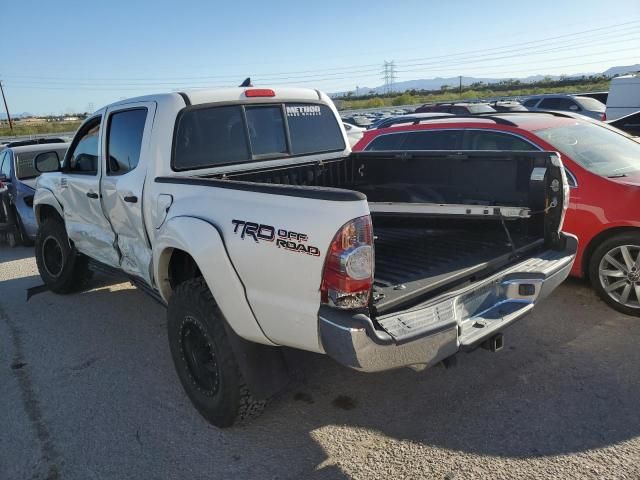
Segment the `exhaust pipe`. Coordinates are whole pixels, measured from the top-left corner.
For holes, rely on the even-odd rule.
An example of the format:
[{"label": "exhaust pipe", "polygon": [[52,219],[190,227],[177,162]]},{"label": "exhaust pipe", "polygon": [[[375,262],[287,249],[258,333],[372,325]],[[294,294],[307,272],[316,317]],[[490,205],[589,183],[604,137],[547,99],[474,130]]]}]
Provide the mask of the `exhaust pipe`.
[{"label": "exhaust pipe", "polygon": [[497,333],[489,339],[482,344],[482,347],[492,352],[496,352],[502,349],[504,345],[504,338],[502,333]]}]

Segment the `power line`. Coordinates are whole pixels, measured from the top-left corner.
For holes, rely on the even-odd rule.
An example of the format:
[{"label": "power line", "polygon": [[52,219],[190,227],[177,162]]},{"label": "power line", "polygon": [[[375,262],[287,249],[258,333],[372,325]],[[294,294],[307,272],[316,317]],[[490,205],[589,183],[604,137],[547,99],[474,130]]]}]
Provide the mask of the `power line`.
[{"label": "power line", "polygon": [[[412,66],[427,65],[418,62],[433,60],[435,62],[427,62],[428,65],[442,63],[435,60],[446,59],[446,63],[453,63],[463,59],[452,58],[477,53],[483,53],[483,55],[474,55],[474,58],[479,58],[506,53],[509,51],[504,51],[491,54],[486,52],[494,52],[509,49],[519,46],[537,44],[527,49],[540,48],[542,44],[559,39],[584,35],[591,37],[609,36],[613,35],[619,38],[621,30],[611,31],[593,35],[593,32],[629,25],[623,29],[634,29],[640,20],[636,20],[628,22],[561,35],[535,41],[523,42],[497,47],[429,57],[425,57],[403,60],[399,62],[405,66]],[[263,78],[272,77],[271,81],[280,78],[305,78],[340,75],[347,73],[372,73],[376,71],[376,64],[365,64],[348,67],[333,67],[285,72],[253,74],[254,78]],[[170,77],[162,78],[163,82],[156,82],[157,79],[136,77],[121,78],[87,78],[86,82],[104,81],[115,82],[136,81],[159,84],[171,85],[183,81],[225,79],[234,81],[245,73],[236,75],[214,75],[187,77]],[[6,78],[42,79],[51,81],[68,80],[73,80],[78,77],[56,77],[21,75],[10,75]],[[322,72],[315,75],[296,75],[302,73],[313,73]],[[177,82],[164,82],[174,78]],[[587,38],[580,38],[575,41],[583,41]]]},{"label": "power line", "polygon": [[[458,71],[465,69],[474,68],[476,69],[486,67],[496,67],[522,65],[529,65],[533,63],[531,59],[527,61],[518,63],[508,62],[500,62],[497,64],[489,64],[490,60],[484,61],[472,61],[447,65],[439,65],[438,68],[440,68],[439,72],[455,70]],[[547,60],[540,60],[535,63],[542,64],[564,60],[569,60],[577,58],[575,53],[569,56],[559,57]],[[402,73],[419,72],[427,70],[433,70],[433,67],[423,67],[411,69],[401,70],[397,73]],[[617,49],[615,53],[627,51],[637,51],[639,46]],[[590,52],[590,56],[607,54],[612,53],[608,50],[603,51]],[[571,49],[575,51],[587,47],[575,47]],[[480,64],[479,67],[474,67],[473,64]],[[518,56],[510,56],[507,58],[514,58]],[[445,67],[445,70],[441,69]]]},{"label": "power line", "polygon": [[[285,76],[270,79],[258,77],[253,77],[256,83],[280,83],[287,80],[293,80],[288,83],[316,83],[334,80],[365,78],[371,78],[373,73],[380,70],[374,69],[367,69],[351,73],[344,72],[299,76]],[[422,68],[405,68],[398,70],[394,69],[395,73],[419,72],[436,68],[441,72],[445,66],[448,70],[456,69],[456,73],[462,70],[466,70],[471,66],[478,64],[484,66],[491,62],[523,56],[519,54],[514,54],[491,58],[483,58],[483,56],[476,56],[464,61],[445,61],[411,65],[407,66],[418,66]],[[147,90],[155,86],[160,87],[183,88],[187,86],[198,86],[203,83],[207,86],[211,86],[210,82],[157,82],[135,83],[109,83],[108,88],[100,88],[104,90],[128,90],[122,87],[141,87]],[[570,50],[574,51],[595,46],[616,44],[620,42],[616,39],[603,42],[588,42],[583,44],[573,43],[550,49],[528,52],[528,57],[545,53]],[[97,82],[84,80],[71,82],[50,81],[43,84],[42,81],[31,80],[22,83],[23,86],[29,85],[34,86],[60,87],[69,86],[90,86],[93,90],[98,88]],[[640,39],[640,37],[627,38],[627,42]],[[591,55],[605,53],[610,52],[591,52]],[[491,65],[499,68],[503,64]],[[617,49],[617,51],[623,51],[631,49]],[[567,58],[573,59],[575,55]],[[329,75],[336,78],[328,78]],[[311,81],[303,81],[307,79]]]},{"label": "power line", "polygon": [[[595,46],[600,46],[616,44],[620,43],[619,38],[600,42],[589,41],[586,43],[571,43],[551,48],[546,48],[542,50],[537,50],[528,52],[522,51],[508,55],[495,56],[496,54],[484,56],[485,55],[479,55],[462,59],[458,59],[450,61],[445,61],[422,63],[404,64],[405,67],[422,66],[443,66],[452,64],[455,65],[462,63],[483,63],[494,60],[498,60],[521,57],[525,54],[530,56],[559,51],[575,50],[585,48],[591,48]],[[625,38],[626,42],[640,39],[640,37]]]},{"label": "power line", "polygon": [[[27,88],[55,90],[77,89],[111,91],[129,91],[142,90],[147,91],[157,84],[132,84],[128,86],[122,85],[114,85],[100,86],[93,83],[74,83],[74,85],[36,82],[10,83],[6,85],[16,88]],[[468,70],[472,67],[475,71],[484,70],[488,67],[492,68],[511,67],[517,65],[530,65],[531,61],[522,63],[500,62],[491,65],[484,61],[478,60],[439,66],[439,74],[444,76],[444,71],[452,72],[452,75],[458,75],[460,71]],[[278,85],[295,84],[321,83],[362,78],[371,78],[371,74],[354,75],[343,73],[340,77],[330,78],[294,79],[290,77],[285,77],[281,80],[271,80],[270,83]],[[165,85],[178,89],[204,87],[209,88],[229,86],[222,84],[206,84],[202,85],[173,82]],[[426,71],[428,68],[417,68],[402,70],[396,70],[394,61],[394,83],[397,78],[397,74]],[[575,54],[570,56],[538,61],[537,66],[575,58]],[[617,49],[616,52],[637,50],[637,46],[623,49]],[[595,44],[580,46],[572,46],[573,50],[590,47]],[[599,51],[590,53],[594,55],[606,54],[610,51]],[[582,63],[578,65],[602,63],[602,61]],[[261,79],[255,78],[255,82],[262,83]],[[480,66],[470,67],[480,62]]]}]

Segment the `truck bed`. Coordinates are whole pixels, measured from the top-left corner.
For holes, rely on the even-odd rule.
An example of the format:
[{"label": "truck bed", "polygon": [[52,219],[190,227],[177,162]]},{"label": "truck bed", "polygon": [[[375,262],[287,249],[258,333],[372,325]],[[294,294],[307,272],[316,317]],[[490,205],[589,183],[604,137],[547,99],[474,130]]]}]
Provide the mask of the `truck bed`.
[{"label": "truck bed", "polygon": [[418,296],[466,281],[507,264],[520,257],[525,252],[542,244],[542,240],[537,237],[519,233],[510,232],[514,247],[511,246],[505,232],[499,228],[487,229],[472,229],[456,228],[444,229],[377,226],[374,230],[375,238],[375,266],[374,297],[376,309],[381,313],[405,303]]},{"label": "truck bed", "polygon": [[411,306],[439,293],[486,276],[529,255],[549,241],[547,233],[554,230],[562,212],[560,208],[545,213],[552,200],[548,196],[548,184],[557,173],[553,168],[552,152],[518,152],[417,151],[413,152],[361,152],[331,161],[235,173],[217,177],[222,183],[229,182],[243,188],[278,188],[293,187],[304,193],[305,187],[336,192],[365,194],[373,221],[375,244],[375,268],[373,306],[379,315]]}]

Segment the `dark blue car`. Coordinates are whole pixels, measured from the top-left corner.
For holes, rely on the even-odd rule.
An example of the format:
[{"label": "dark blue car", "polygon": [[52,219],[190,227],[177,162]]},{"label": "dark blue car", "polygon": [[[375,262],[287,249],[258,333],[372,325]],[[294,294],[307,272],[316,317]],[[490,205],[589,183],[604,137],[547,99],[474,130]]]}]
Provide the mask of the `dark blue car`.
[{"label": "dark blue car", "polygon": [[58,161],[62,161],[69,144],[55,142],[47,143],[15,142],[0,151],[0,182],[6,186],[0,198],[0,216],[5,223],[13,224],[14,229],[10,224],[6,232],[8,240],[11,245],[23,244],[30,245],[35,239],[37,231],[37,225],[32,207],[36,180],[39,174],[33,167],[33,159],[40,154],[45,154],[53,159],[57,156]]}]

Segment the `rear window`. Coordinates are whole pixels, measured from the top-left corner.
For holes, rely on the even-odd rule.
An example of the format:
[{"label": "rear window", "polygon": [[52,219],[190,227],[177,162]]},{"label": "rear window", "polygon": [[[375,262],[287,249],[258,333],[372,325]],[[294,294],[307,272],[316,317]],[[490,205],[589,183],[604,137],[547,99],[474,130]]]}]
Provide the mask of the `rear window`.
[{"label": "rear window", "polygon": [[291,140],[291,154],[296,155],[343,150],[345,146],[340,128],[331,109],[323,105],[286,104],[287,121]]},{"label": "rear window", "polygon": [[382,135],[377,137],[371,142],[367,146],[365,150],[370,151],[380,151],[399,150],[404,142],[406,135],[405,133],[397,133],[395,134],[390,134]]},{"label": "rear window", "polygon": [[541,102],[538,108],[545,109],[555,110],[574,111],[578,111],[579,107],[572,99],[559,97],[555,97],[553,98],[544,98]]},{"label": "rear window", "polygon": [[478,105],[470,105],[467,107],[470,113],[474,114],[479,113],[489,113],[497,111],[489,105],[480,104]]},{"label": "rear window", "polygon": [[287,146],[282,109],[279,105],[273,106],[246,107],[246,117],[252,154],[257,156],[264,155],[275,155],[288,153]]},{"label": "rear window", "polygon": [[173,166],[174,170],[183,170],[204,168],[248,162],[263,159],[339,151],[345,148],[342,131],[333,111],[325,104],[285,104],[239,105],[187,109],[179,116],[175,132]]},{"label": "rear window", "polygon": [[605,112],[606,107],[603,103],[596,99],[588,97],[575,97],[575,101],[580,105],[581,105],[583,109],[591,111],[600,112]]}]

